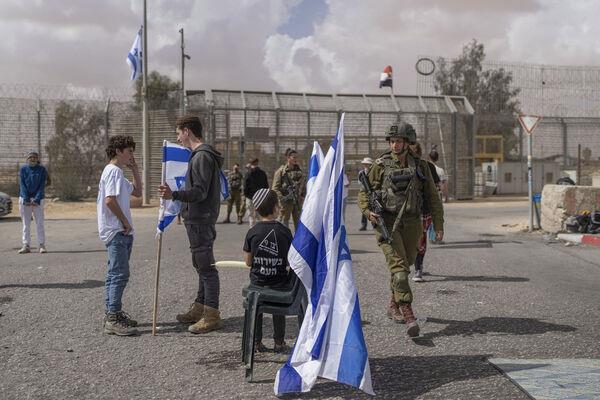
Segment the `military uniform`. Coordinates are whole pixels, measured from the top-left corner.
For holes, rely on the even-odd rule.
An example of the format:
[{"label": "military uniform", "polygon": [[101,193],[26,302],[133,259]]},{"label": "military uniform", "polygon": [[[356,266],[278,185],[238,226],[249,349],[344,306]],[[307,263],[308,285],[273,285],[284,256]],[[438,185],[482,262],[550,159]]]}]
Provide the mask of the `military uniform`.
[{"label": "military uniform", "polygon": [[230,215],[235,204],[237,216],[237,222],[240,223],[242,219],[244,210],[241,209],[242,197],[242,184],[243,176],[241,172],[237,171],[231,171],[228,175],[229,188],[230,194],[227,205],[227,216],[223,223],[230,223]]},{"label": "military uniform", "polygon": [[[418,244],[423,232],[421,217],[421,205],[424,198],[429,202],[435,231],[443,231],[443,209],[430,171],[426,163],[413,153],[405,149],[401,154],[387,152],[380,156],[370,168],[367,175],[373,189],[378,195],[384,208],[382,216],[391,238],[390,243],[381,241],[381,230],[379,226],[375,227],[376,235],[379,246],[384,254],[390,273],[390,283],[395,303],[399,306],[407,322],[416,323],[410,305],[414,299],[408,280],[411,265],[414,264],[418,249]],[[363,187],[359,193],[358,204],[362,213],[368,217],[370,212],[367,194]],[[405,137],[398,134],[398,129],[396,126],[396,133],[387,137]],[[415,333],[418,335],[418,325]],[[410,314],[408,319],[406,313]]]},{"label": "military uniform", "polygon": [[305,195],[306,183],[304,175],[298,164],[290,168],[288,164],[284,164],[275,172],[272,189],[278,194],[281,207],[281,212],[280,221],[287,227],[289,227],[290,216],[292,217],[295,229],[297,229],[301,212],[302,201]]}]

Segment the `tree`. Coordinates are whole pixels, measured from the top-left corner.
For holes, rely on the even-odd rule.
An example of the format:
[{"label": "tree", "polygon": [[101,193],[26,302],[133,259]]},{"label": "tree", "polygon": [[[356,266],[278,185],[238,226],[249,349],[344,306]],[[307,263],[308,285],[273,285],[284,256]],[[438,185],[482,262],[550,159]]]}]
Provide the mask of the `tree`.
[{"label": "tree", "polygon": [[[180,106],[181,83],[178,81],[174,81],[167,76],[163,75],[156,71],[151,71],[148,76],[147,85],[147,105],[150,110],[167,109],[172,109]],[[137,108],[141,108],[142,100],[142,77],[140,76],[135,82],[135,92],[134,99]]]},{"label": "tree", "polygon": [[90,188],[95,188],[99,177],[106,160],[105,147],[105,131],[104,112],[99,106],[78,104],[72,105],[64,101],[59,103],[55,111],[55,134],[49,139],[45,148],[49,158],[49,168],[52,179],[52,185],[55,195],[65,200],[79,200],[86,195]]},{"label": "tree", "polygon": [[474,39],[463,47],[462,53],[456,60],[449,62],[443,59],[438,59],[436,72],[434,76],[434,87],[437,93],[445,95],[458,95],[465,96],[473,107],[478,117],[478,122],[476,130],[477,135],[502,135],[504,139],[504,156],[508,159],[512,158],[518,143],[518,138],[514,135],[515,117],[519,112],[519,103],[516,97],[521,89],[511,87],[513,75],[502,68],[496,69],[483,69],[483,63],[485,59],[484,45]]}]

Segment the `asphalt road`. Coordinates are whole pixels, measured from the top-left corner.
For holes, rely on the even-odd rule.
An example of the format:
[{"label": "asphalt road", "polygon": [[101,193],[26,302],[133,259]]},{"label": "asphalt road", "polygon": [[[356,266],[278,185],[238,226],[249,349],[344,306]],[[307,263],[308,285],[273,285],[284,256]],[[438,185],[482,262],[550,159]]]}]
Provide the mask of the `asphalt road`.
[{"label": "asphalt road", "polygon": [[[221,309],[225,324],[223,330],[195,337],[175,322],[174,315],[185,310],[193,300],[197,284],[183,226],[173,226],[165,236],[161,276],[159,316],[160,334],[153,338],[150,331],[156,251],[154,236],[156,216],[152,210],[134,211],[135,238],[130,281],[124,297],[125,309],[141,322],[140,336],[126,338],[102,335],[103,300],[102,296],[107,252],[97,237],[95,214],[76,219],[51,219],[46,222],[48,254],[18,255],[21,222],[16,217],[0,220],[0,399],[40,398],[47,399],[115,398],[124,399],[232,398],[255,399],[272,398],[274,374],[286,357],[270,353],[258,354],[255,366],[255,383],[245,383],[240,350],[242,324],[241,289],[248,281],[247,270],[231,268],[221,269]],[[392,324],[384,315],[389,293],[389,275],[371,232],[358,232],[359,217],[353,205],[348,206],[348,230],[374,386],[378,398],[427,399],[527,399],[526,395],[486,361],[490,358],[600,358],[600,247],[570,247],[547,241],[539,234],[522,233],[503,226],[526,222],[526,202],[460,203],[447,205],[446,244],[430,247],[425,260],[426,283],[414,284],[416,316],[424,321],[421,338],[414,341],[406,338],[403,325]],[[241,260],[241,248],[247,225],[217,225],[218,239],[215,250],[217,260]],[[321,379],[311,392],[300,398],[368,398],[361,392]],[[288,343],[292,342],[298,327],[292,317],[287,322]],[[270,318],[265,318],[265,345],[272,347]]]}]

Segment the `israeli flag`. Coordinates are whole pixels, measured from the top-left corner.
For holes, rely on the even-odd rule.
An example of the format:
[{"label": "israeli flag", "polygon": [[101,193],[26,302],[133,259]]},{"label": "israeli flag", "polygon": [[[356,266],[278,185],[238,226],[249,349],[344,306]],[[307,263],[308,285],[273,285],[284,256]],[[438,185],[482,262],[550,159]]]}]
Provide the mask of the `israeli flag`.
[{"label": "israeli flag", "polygon": [[354,283],[351,258],[346,236],[346,230],[342,216],[342,205],[344,165],[344,114],[342,114],[337,134],[326,156],[310,191],[308,191],[297,231],[288,254],[289,264],[305,286],[309,302],[297,341],[287,362],[278,372],[275,380],[274,389],[276,395],[310,391],[318,376],[359,388],[369,394],[373,394],[367,350],[362,330],[358,296]]},{"label": "israeli flag", "polygon": [[[162,177],[164,182],[169,186],[172,191],[178,191],[184,186],[185,178],[188,168],[188,164],[191,154],[190,150],[182,146],[166,141],[163,142],[163,152],[162,167],[163,173]],[[162,233],[166,228],[175,218],[181,210],[181,202],[176,200],[167,200],[161,199],[160,204],[158,224],[157,228],[158,233]]]},{"label": "israeli flag", "polygon": [[314,140],[313,147],[311,157],[309,163],[308,172],[307,189],[307,193],[310,191],[317,176],[324,159],[323,153],[321,148],[318,142]]},{"label": "israeli flag", "polygon": [[131,77],[131,81],[136,80],[141,73],[143,68],[142,63],[143,58],[142,55],[142,31],[143,27],[141,27],[136,36],[132,46],[127,56],[126,60],[132,72]]},{"label": "israeli flag", "polygon": [[220,200],[223,201],[229,198],[230,194],[228,180],[226,176],[221,169],[220,171],[219,169],[220,177]]}]

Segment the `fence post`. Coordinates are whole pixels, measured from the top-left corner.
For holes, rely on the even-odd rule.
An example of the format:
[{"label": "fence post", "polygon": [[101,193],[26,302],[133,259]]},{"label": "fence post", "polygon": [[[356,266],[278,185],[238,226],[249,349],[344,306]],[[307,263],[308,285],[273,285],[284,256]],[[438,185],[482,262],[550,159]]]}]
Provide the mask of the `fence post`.
[{"label": "fence post", "polygon": [[41,140],[41,101],[42,100],[38,99],[37,106],[36,115],[37,113],[37,150],[39,154],[40,162],[42,157]]},{"label": "fence post", "polygon": [[372,112],[369,111],[368,116],[368,152],[369,156],[372,156],[373,152],[372,143]]},{"label": "fence post", "polygon": [[453,169],[452,173],[453,187],[453,196],[456,201],[459,197],[458,192],[458,142],[457,119],[457,112],[452,112],[452,124],[453,146]]},{"label": "fence post", "polygon": [[109,112],[110,102],[110,98],[108,98],[106,103],[105,114],[105,143],[107,147],[109,143]]},{"label": "fence post", "polygon": [[563,168],[569,165],[570,165],[570,161],[568,158],[568,144],[567,139],[568,141],[567,132],[567,125],[564,120],[564,118],[560,118],[563,134]]}]

